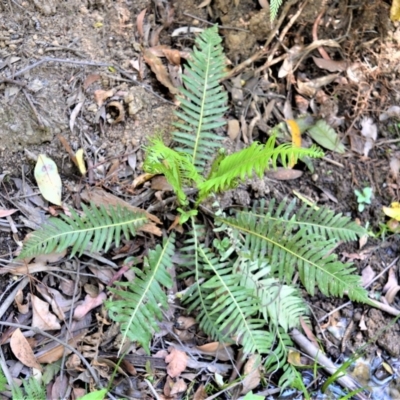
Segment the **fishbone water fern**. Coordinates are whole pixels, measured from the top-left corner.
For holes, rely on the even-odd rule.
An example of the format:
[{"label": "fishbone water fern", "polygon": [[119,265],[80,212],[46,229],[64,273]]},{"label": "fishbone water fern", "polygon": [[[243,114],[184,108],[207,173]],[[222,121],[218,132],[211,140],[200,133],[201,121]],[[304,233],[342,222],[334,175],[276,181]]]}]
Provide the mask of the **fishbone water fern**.
[{"label": "fishbone water fern", "polygon": [[84,217],[80,216],[76,211],[70,208],[71,217],[61,213],[61,218],[51,218],[38,230],[33,232],[24,245],[23,249],[18,258],[22,259],[35,256],[39,254],[48,254],[54,252],[60,252],[71,246],[71,257],[76,254],[81,255],[88,246],[91,240],[91,251],[96,252],[102,250],[107,251],[113,242],[113,240],[118,247],[121,239],[121,233],[127,240],[131,236],[135,236],[136,230],[146,223],[147,219],[145,213],[133,212],[123,207],[97,207],[92,204],[90,208],[82,204],[82,208],[84,212]]},{"label": "fishbone water fern", "polygon": [[[162,319],[161,307],[167,308],[167,296],[165,290],[173,285],[167,270],[172,264],[172,254],[179,251],[182,263],[174,268],[181,269],[182,276],[191,277],[194,282],[181,300],[196,317],[201,329],[214,340],[236,343],[242,346],[245,355],[257,354],[264,358],[264,368],[271,373],[281,370],[280,387],[295,383],[299,373],[287,362],[288,351],[292,344],[289,334],[290,329],[298,325],[300,317],[308,313],[298,287],[291,286],[294,273],[298,271],[302,285],[312,295],[317,288],[326,296],[342,296],[346,293],[352,300],[369,302],[353,266],[339,262],[333,251],[338,242],[353,240],[361,236],[365,231],[349,219],[323,208],[317,210],[303,206],[298,209],[294,201],[254,205],[252,209],[238,211],[232,216],[217,207],[217,213],[207,209],[208,217],[214,217],[214,232],[208,232],[197,215],[203,210],[202,201],[208,197],[233,188],[243,181],[256,175],[262,177],[266,169],[276,167],[278,163],[292,166],[301,156],[322,157],[322,151],[314,146],[308,149],[296,148],[286,144],[275,146],[275,137],[271,137],[266,144],[254,143],[246,149],[230,155],[218,150],[222,142],[222,137],[211,131],[224,125],[226,95],[219,81],[224,75],[224,59],[216,26],[203,32],[196,40],[196,45],[184,76],[180,109],[177,113],[179,130],[172,133],[178,149],[170,149],[157,137],[151,140],[146,148],[144,170],[153,174],[163,174],[174,189],[180,212],[180,221],[189,232],[180,240],[181,248],[176,251],[173,236],[164,239],[163,244],[149,251],[143,262],[138,258],[134,267],[135,279],[131,282],[120,283],[110,289],[114,298],[106,303],[112,320],[120,323],[124,337],[140,343],[148,353],[151,336],[158,330],[157,321]],[[83,209],[86,216],[82,222],[76,212],[62,220],[51,220],[46,231],[38,231],[25,244],[22,257],[72,247],[72,254],[81,253],[90,242],[92,249],[108,249],[113,241],[119,244],[121,233],[131,237],[146,219],[144,214],[135,214],[115,208],[98,209],[93,207]],[[222,240],[227,239],[228,245],[224,252],[209,244],[213,235]],[[198,188],[197,198],[190,202],[185,193],[185,188]]]}]

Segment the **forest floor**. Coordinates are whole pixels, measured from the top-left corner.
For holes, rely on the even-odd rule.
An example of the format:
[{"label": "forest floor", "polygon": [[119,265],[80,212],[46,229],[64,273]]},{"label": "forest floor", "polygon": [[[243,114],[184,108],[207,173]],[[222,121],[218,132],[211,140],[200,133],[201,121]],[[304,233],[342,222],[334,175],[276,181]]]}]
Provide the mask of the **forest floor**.
[{"label": "forest floor", "polygon": [[[304,295],[310,310],[310,333],[332,361],[340,363],[364,345],[362,357],[347,372],[363,386],[374,386],[372,399],[400,399],[400,326],[393,321],[400,306],[398,298],[399,236],[387,230],[383,208],[399,200],[400,125],[400,23],[390,21],[390,4],[382,0],[372,2],[307,0],[286,0],[271,25],[267,1],[242,0],[176,1],[154,0],[12,0],[0,3],[0,205],[3,210],[18,210],[0,218],[0,245],[2,269],[0,273],[0,321],[31,327],[33,319],[33,297],[47,303],[62,299],[64,308],[50,332],[62,339],[71,328],[70,317],[86,296],[97,299],[104,293],[99,304],[88,306],[80,322],[81,336],[68,342],[90,363],[91,373],[79,358],[63,355],[63,348],[52,340],[48,344],[36,328],[23,331],[38,363],[58,366],[46,381],[47,399],[77,399],[94,389],[93,372],[105,386],[116,368],[118,327],[100,306],[110,295],[106,287],[129,255],[142,256],[160,237],[148,233],[105,254],[37,261],[45,267],[22,272],[11,263],[27,234],[38,227],[51,215],[62,213],[62,208],[47,203],[40,193],[33,173],[38,156],[43,153],[56,162],[61,179],[63,204],[80,209],[80,204],[95,199],[98,205],[119,201],[153,212],[162,223],[160,227],[165,232],[176,218],[174,202],[162,202],[173,197],[164,181],[143,180],[144,145],[158,132],[169,141],[182,71],[198,31],[218,22],[227,62],[228,76],[223,83],[228,95],[227,127],[218,130],[229,153],[256,141],[265,142],[272,128],[279,124],[285,126],[302,114],[326,121],[336,133],[318,140],[326,157],[292,169],[269,172],[264,179],[254,179],[227,193],[219,200],[224,208],[248,206],[258,199],[302,197],[347,216],[369,230],[370,235],[359,242],[339,246],[335,251],[343,262],[352,262],[365,284],[376,278],[368,288],[371,297],[387,302],[392,313],[342,299]],[[235,347],[229,358],[218,358],[215,348],[201,353],[198,346],[206,343],[184,306],[175,302],[165,313],[161,331],[152,338],[150,358],[139,346],[114,377],[113,398],[181,399],[244,398],[251,391],[262,398],[303,398],[298,390],[279,394],[276,380],[265,374],[249,387],[242,382],[239,390],[229,389],[219,383],[236,381],[235,368],[240,375],[242,363]],[[17,328],[3,326],[0,336],[2,368],[18,382],[32,376],[32,365],[10,348],[10,339]],[[191,361],[172,379],[161,351],[173,346],[188,354]],[[341,394],[317,394],[329,373],[317,370],[311,377],[303,373],[311,398],[340,398]],[[71,157],[82,148],[88,172],[83,178]],[[371,190],[368,202],[361,208],[355,191]],[[302,140],[305,147],[316,139],[304,134]],[[175,277],[175,290],[183,284]],[[0,397],[10,397],[7,390]]]}]

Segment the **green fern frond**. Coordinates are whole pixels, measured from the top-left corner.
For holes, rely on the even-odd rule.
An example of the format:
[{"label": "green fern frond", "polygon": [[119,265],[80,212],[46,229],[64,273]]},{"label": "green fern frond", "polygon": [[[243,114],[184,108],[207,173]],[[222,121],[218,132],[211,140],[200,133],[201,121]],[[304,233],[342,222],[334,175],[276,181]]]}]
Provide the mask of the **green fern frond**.
[{"label": "green fern frond", "polygon": [[7,380],[4,374],[2,369],[0,367],[0,392],[4,391],[6,388]]},{"label": "green fern frond", "polygon": [[273,336],[263,329],[266,321],[255,317],[260,307],[260,300],[253,295],[253,290],[240,286],[241,274],[232,272],[232,265],[228,262],[220,262],[219,258],[199,242],[195,249],[199,261],[198,266],[203,269],[202,274],[208,278],[198,287],[197,292],[191,291],[184,297],[184,302],[190,305],[190,311],[200,306],[200,313],[206,308],[208,320],[203,321],[204,312],[197,318],[203,330],[210,336],[212,332],[206,330],[208,326],[212,324],[212,331],[218,331],[220,336],[234,338],[242,345],[245,355],[254,353],[265,354],[269,352],[273,344]]},{"label": "green fern frond", "polygon": [[172,287],[172,280],[170,275],[166,270],[172,266],[172,257],[174,253],[174,235],[170,235],[170,238],[164,240],[162,248],[159,244],[154,250],[150,250],[148,258],[145,258],[143,271],[137,268],[133,268],[136,276],[132,282],[117,282],[118,289],[110,288],[110,291],[118,297],[106,302],[106,306],[109,311],[111,319],[121,324],[121,330],[123,334],[123,343],[126,337],[132,341],[136,341],[140,343],[148,354],[150,354],[149,343],[154,332],[159,332],[158,321],[162,319],[161,307],[166,308],[168,307],[167,297],[163,290],[163,287],[168,288]]},{"label": "green fern frond", "polygon": [[344,216],[340,213],[336,214],[331,210],[325,207],[320,207],[316,209],[303,204],[297,211],[295,208],[297,203],[295,198],[290,202],[285,200],[280,203],[278,207],[275,207],[275,199],[272,199],[267,208],[264,201],[253,206],[253,210],[245,211],[241,213],[257,218],[267,224],[277,221],[283,224],[289,224],[294,227],[304,229],[307,235],[317,234],[330,239],[341,240],[346,242],[356,240],[367,233],[365,229],[361,226],[352,221],[349,217]]},{"label": "green fern frond", "polygon": [[275,137],[271,136],[265,145],[255,142],[251,146],[236,153],[227,156],[220,162],[219,166],[207,180],[198,186],[200,193],[199,198],[205,198],[211,192],[217,192],[226,190],[231,188],[238,179],[242,181],[255,175],[262,177],[266,169],[272,168],[276,168],[278,159],[281,161],[282,165],[286,167],[290,162],[295,162],[300,158],[305,156],[314,157],[322,157],[324,153],[318,147],[313,146],[309,149],[294,147],[290,144],[283,144],[275,148]]},{"label": "green fern frond", "polygon": [[197,310],[196,318],[199,323],[200,328],[214,339],[220,342],[228,340],[223,333],[220,332],[216,323],[217,316],[212,313],[213,305],[207,297],[209,293],[203,289],[202,285],[203,281],[207,279],[207,275],[204,272],[202,258],[198,250],[201,244],[200,239],[201,234],[204,230],[203,226],[195,224],[194,218],[190,218],[192,229],[191,234],[185,242],[185,246],[181,249],[181,253],[185,266],[188,271],[182,275],[182,277],[193,276],[195,281],[189,288],[182,300],[183,304],[187,304],[189,313]]},{"label": "green fern frond", "polygon": [[262,314],[267,324],[278,327],[279,325],[286,332],[291,328],[298,326],[300,317],[306,314],[308,310],[298,290],[292,286],[282,284],[276,279],[271,276],[271,268],[265,260],[253,260],[247,257],[241,256],[238,260],[234,268],[235,273],[240,272],[241,278],[240,286],[253,290],[253,295],[260,299],[260,306],[259,310]]},{"label": "green fern frond", "polygon": [[22,388],[15,385],[12,386],[12,398],[16,400],[46,400],[46,391],[44,386],[39,383],[39,381],[32,377],[27,380],[23,382],[24,392]]},{"label": "green fern frond", "polygon": [[316,285],[324,295],[331,296],[343,296],[345,291],[352,300],[363,302],[368,302],[367,292],[362,288],[359,276],[354,274],[355,268],[349,264],[345,264],[337,260],[337,256],[332,253],[336,243],[336,239],[327,239],[316,233],[308,234],[306,228],[295,229],[289,221],[269,220],[267,224],[263,219],[247,213],[238,212],[234,218],[226,218],[221,220],[225,225],[232,228],[233,235],[237,239],[244,237],[242,241],[243,251],[251,253],[253,257],[258,258],[266,257],[272,269],[271,274],[277,274],[279,279],[287,282],[291,282],[296,267],[303,285],[309,293],[313,296]]},{"label": "green fern frond", "polygon": [[89,207],[83,204],[81,205],[84,212],[84,217],[80,216],[76,211],[71,208],[69,209],[71,216],[61,214],[61,218],[50,218],[39,230],[32,232],[24,244],[23,248],[18,258],[21,259],[54,252],[60,252],[72,246],[70,256],[72,257],[77,253],[82,254],[92,240],[91,251],[96,252],[102,250],[107,251],[110,247],[113,241],[119,246],[122,234],[127,239],[136,235],[136,230],[146,223],[147,219],[145,213],[135,212],[119,206],[107,208],[103,206],[98,207],[93,204]]},{"label": "green fern frond", "polygon": [[273,22],[276,18],[278,14],[279,9],[282,3],[282,0],[271,0],[270,3],[270,21]]},{"label": "green fern frond", "polygon": [[176,193],[179,204],[184,205],[188,204],[186,196],[183,190],[185,186],[191,186],[194,184],[198,184],[204,180],[198,173],[194,165],[192,164],[188,154],[176,151],[166,146],[161,139],[156,137],[151,140],[150,144],[146,149],[146,156],[143,168],[146,172],[154,174],[163,174],[171,185]]},{"label": "green fern frond", "polygon": [[196,46],[188,62],[189,66],[182,77],[185,86],[180,89],[183,96],[179,98],[181,111],[176,111],[176,115],[183,121],[173,124],[180,129],[172,133],[174,139],[180,146],[178,150],[189,154],[191,163],[197,167],[198,171],[203,171],[205,164],[220,145],[223,139],[211,131],[226,124],[222,117],[227,109],[227,96],[219,82],[224,76],[225,62],[217,25],[201,33],[196,39]]}]

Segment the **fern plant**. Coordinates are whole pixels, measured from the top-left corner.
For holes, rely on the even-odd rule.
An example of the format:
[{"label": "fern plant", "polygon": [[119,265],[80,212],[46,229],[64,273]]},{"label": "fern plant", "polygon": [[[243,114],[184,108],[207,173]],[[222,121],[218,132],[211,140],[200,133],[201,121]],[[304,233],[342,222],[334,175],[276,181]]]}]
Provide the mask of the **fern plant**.
[{"label": "fern plant", "polygon": [[[198,217],[204,199],[217,193],[234,188],[238,183],[256,175],[263,176],[265,169],[277,167],[278,162],[285,166],[291,165],[302,157],[321,157],[324,153],[315,146],[308,149],[298,148],[285,144],[277,146],[274,135],[265,144],[254,143],[248,148],[230,155],[216,149],[221,145],[221,138],[211,131],[224,125],[226,95],[218,81],[224,74],[224,59],[217,28],[213,27],[203,32],[198,38],[184,78],[185,87],[181,89],[181,108],[176,112],[179,119],[173,136],[178,148],[169,148],[157,137],[151,140],[146,148],[144,168],[148,173],[164,175],[175,191],[181,224],[185,224],[189,231],[182,241],[184,246],[176,250],[173,235],[167,238],[144,258],[143,268],[134,267],[135,279],[131,282],[121,282],[109,290],[114,297],[106,303],[111,319],[120,323],[124,338],[139,342],[148,353],[151,336],[158,330],[157,321],[162,319],[161,309],[167,307],[166,291],[173,284],[167,270],[172,264],[172,255],[178,250],[185,262],[181,267],[183,276],[192,276],[194,282],[181,300],[196,317],[202,330],[215,340],[226,342],[230,341],[242,346],[245,355],[256,353],[264,358],[264,366],[269,372],[282,371],[279,383],[282,387],[296,384],[298,373],[287,361],[288,351],[292,344],[289,334],[290,329],[297,326],[300,316],[307,315],[307,307],[297,287],[292,286],[293,273],[298,272],[304,288],[312,295],[317,288],[326,296],[342,296],[346,293],[354,301],[369,302],[352,265],[341,263],[332,252],[337,242],[353,240],[364,234],[364,230],[347,218],[322,208],[317,210],[303,206],[296,210],[295,201],[254,205],[251,210],[241,210],[230,216],[219,210],[213,215],[216,233],[225,247],[206,244],[206,228]],[[71,254],[81,254],[91,240],[91,250],[108,249],[114,240],[118,245],[122,234],[129,238],[146,220],[146,215],[117,208],[97,208],[93,206],[84,208],[85,218],[81,219],[76,212],[70,217],[52,219],[42,230],[35,232],[25,244],[21,257],[72,247]],[[184,190],[192,187],[198,188],[197,198],[190,202]]]}]

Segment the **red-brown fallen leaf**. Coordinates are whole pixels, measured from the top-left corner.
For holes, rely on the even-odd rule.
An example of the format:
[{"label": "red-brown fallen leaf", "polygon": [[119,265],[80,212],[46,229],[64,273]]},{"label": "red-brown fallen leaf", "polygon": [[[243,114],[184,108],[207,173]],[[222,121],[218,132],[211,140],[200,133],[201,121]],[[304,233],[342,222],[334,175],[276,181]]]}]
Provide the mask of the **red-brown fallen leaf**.
[{"label": "red-brown fallen leaf", "polygon": [[31,368],[34,368],[40,370],[42,369],[35,356],[27,340],[24,336],[19,328],[14,331],[11,337],[10,342],[10,346],[13,353],[18,360],[23,364]]},{"label": "red-brown fallen leaf", "polygon": [[303,175],[303,171],[293,169],[289,169],[281,167],[278,167],[277,169],[271,170],[266,171],[266,173],[267,177],[271,179],[282,180],[292,180],[297,179]]},{"label": "red-brown fallen leaf", "polygon": [[261,377],[260,368],[261,363],[260,360],[260,356],[256,355],[250,356],[243,369],[243,372],[245,376],[242,382],[242,389],[241,394],[246,394],[256,387],[260,384]]},{"label": "red-brown fallen leaf", "polygon": [[100,80],[101,76],[98,74],[91,74],[87,76],[83,84],[83,87],[85,91],[92,83],[93,83],[99,80]]},{"label": "red-brown fallen leaf", "polygon": [[143,55],[145,62],[149,65],[151,69],[155,74],[159,82],[169,89],[172,94],[176,94],[180,91],[175,87],[173,86],[166,68],[159,58],[157,57],[148,50],[144,50]]},{"label": "red-brown fallen leaf", "polygon": [[200,385],[196,391],[194,395],[193,400],[205,400],[208,396],[205,390],[205,389],[204,385]]},{"label": "red-brown fallen leaf", "polygon": [[19,210],[16,209],[11,209],[7,210],[3,209],[0,209],[0,218],[6,217],[11,215],[17,211]]},{"label": "red-brown fallen leaf", "polygon": [[204,354],[215,356],[218,360],[222,361],[226,361],[231,360],[234,358],[233,350],[232,349],[229,345],[217,342],[211,342],[205,344],[201,346],[196,346],[197,350]]},{"label": "red-brown fallen leaf", "polygon": [[184,380],[180,378],[173,384],[170,392],[170,396],[176,396],[177,394],[186,392],[187,388],[187,386]]},{"label": "red-brown fallen leaf", "polygon": [[88,295],[86,295],[85,299],[82,304],[76,307],[74,314],[74,320],[78,320],[82,319],[85,315],[93,309],[101,305],[106,300],[107,296],[105,292],[101,292],[98,296],[94,297],[92,297]]},{"label": "red-brown fallen leaf", "polygon": [[188,359],[188,357],[186,353],[175,348],[171,346],[170,349],[170,353],[165,357],[165,361],[168,365],[167,370],[168,375],[172,378],[178,377],[186,368]]},{"label": "red-brown fallen leaf", "polygon": [[105,101],[106,100],[114,95],[115,91],[114,89],[111,89],[107,91],[103,90],[98,90],[94,91],[94,98],[96,103],[99,107],[102,106]]},{"label": "red-brown fallen leaf", "polygon": [[33,315],[32,318],[32,326],[44,330],[54,330],[61,329],[61,325],[59,323],[55,315],[49,311],[49,304],[43,301],[36,296],[31,294],[32,308]]},{"label": "red-brown fallen leaf", "polygon": [[171,64],[179,66],[181,64],[181,60],[180,51],[175,49],[165,48],[163,50],[164,55]]}]

